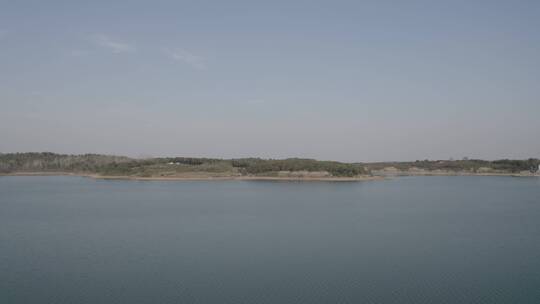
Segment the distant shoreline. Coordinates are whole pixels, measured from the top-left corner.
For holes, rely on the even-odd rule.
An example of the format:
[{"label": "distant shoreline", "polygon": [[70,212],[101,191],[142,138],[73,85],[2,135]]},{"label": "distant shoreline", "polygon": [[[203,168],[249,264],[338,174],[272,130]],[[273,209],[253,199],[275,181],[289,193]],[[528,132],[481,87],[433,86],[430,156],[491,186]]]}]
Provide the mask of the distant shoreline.
[{"label": "distant shoreline", "polygon": [[274,159],[248,158],[231,159],[180,157],[163,157],[140,159],[135,159],[123,156],[92,154],[70,155],[47,152],[16,153],[0,154],[0,174],[9,175],[50,175],[83,176],[99,179],[146,180],[196,180],[200,181],[213,180],[313,181],[358,181],[379,180],[399,176],[504,176],[525,177],[540,176],[540,159],[531,158],[523,160],[514,160],[506,159],[490,161],[476,159],[450,160],[419,160],[412,162],[343,163],[342,162],[300,158]]},{"label": "distant shoreline", "polygon": [[346,177],[288,177],[266,176],[254,176],[250,175],[244,176],[199,176],[195,175],[175,176],[139,177],[141,176],[109,176],[93,174],[66,172],[14,172],[10,173],[2,173],[0,176],[74,176],[85,177],[104,180],[124,180],[147,181],[224,181],[228,180],[247,181],[329,181],[346,182],[365,181],[382,180],[387,178],[381,176],[368,176]]},{"label": "distant shoreline", "polygon": [[152,177],[130,176],[110,176],[94,174],[67,172],[22,172],[0,173],[0,176],[75,176],[103,180],[122,180],[145,181],[288,181],[292,182],[296,181],[331,182],[349,182],[372,181],[378,181],[396,177],[417,176],[496,176],[519,177],[540,177],[540,175],[528,174],[528,175],[517,173],[482,173],[460,172],[399,172],[392,174],[382,174],[378,172],[373,175],[350,177],[301,177],[257,176],[250,175],[242,176],[209,176],[191,175],[187,174],[184,176],[156,176]]}]

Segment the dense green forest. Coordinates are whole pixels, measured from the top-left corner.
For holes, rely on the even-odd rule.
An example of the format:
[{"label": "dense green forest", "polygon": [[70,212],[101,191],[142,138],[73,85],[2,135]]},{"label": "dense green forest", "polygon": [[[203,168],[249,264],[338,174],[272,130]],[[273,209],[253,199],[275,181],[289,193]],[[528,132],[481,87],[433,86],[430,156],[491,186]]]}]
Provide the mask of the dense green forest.
[{"label": "dense green forest", "polygon": [[188,173],[210,174],[220,176],[275,176],[282,172],[328,172],[329,175],[339,177],[350,177],[370,174],[374,171],[390,167],[403,171],[414,169],[451,171],[456,172],[486,172],[517,173],[525,171],[536,172],[540,163],[540,159],[512,160],[507,159],[491,161],[481,160],[438,160],[434,161],[426,160],[411,162],[348,163],[297,158],[283,159],[266,159],[256,158],[224,159],[177,157],[172,157],[137,159],[127,157],[95,154],[71,155],[44,152],[40,153],[12,153],[0,154],[0,173],[27,172],[63,172],[97,174],[107,176],[138,176],[142,177],[165,176],[173,176]]},{"label": "dense green forest", "polygon": [[0,173],[21,172],[59,172],[94,173],[112,176],[116,175],[139,176],[160,176],[191,172],[203,172],[220,174],[249,175],[272,175],[281,171],[306,171],[310,172],[327,171],[331,176],[349,177],[366,174],[363,166],[359,164],[351,164],[329,161],[319,161],[311,159],[301,159],[295,158],[279,160],[254,158],[234,159],[190,158],[183,157],[163,158],[135,159],[126,157],[91,154],[79,155],[68,155],[46,152],[42,153],[18,153],[0,154]]}]

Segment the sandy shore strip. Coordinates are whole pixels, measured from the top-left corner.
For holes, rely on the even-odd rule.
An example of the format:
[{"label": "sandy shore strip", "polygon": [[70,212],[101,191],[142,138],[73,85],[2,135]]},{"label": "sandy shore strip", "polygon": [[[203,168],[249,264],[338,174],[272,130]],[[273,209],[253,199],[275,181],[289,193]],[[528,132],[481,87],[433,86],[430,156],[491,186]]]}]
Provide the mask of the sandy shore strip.
[{"label": "sandy shore strip", "polygon": [[125,176],[101,176],[97,175],[92,177],[97,179],[116,180],[131,180],[154,181],[224,181],[228,180],[247,181],[317,181],[340,182],[372,181],[373,180],[382,180],[387,178],[380,176],[369,176],[347,177],[282,177],[260,176],[222,176],[210,177],[184,176],[178,177],[179,176],[162,177],[147,177]]}]

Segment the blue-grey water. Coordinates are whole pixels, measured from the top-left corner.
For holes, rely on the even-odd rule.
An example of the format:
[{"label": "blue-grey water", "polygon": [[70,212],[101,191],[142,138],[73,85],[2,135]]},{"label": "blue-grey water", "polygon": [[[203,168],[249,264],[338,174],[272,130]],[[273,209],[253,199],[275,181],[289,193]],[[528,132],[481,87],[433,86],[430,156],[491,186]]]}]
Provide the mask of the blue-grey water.
[{"label": "blue-grey water", "polygon": [[0,177],[0,303],[346,303],[540,303],[540,178],[484,177],[405,177],[385,181],[340,183],[324,182],[244,182],[236,181],[200,182],[108,181],[77,177]]}]

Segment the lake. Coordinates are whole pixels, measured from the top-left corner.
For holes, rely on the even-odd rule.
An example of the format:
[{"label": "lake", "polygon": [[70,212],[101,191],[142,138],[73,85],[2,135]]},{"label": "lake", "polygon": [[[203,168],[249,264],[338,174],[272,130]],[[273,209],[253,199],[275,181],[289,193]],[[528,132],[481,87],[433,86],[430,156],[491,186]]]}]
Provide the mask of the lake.
[{"label": "lake", "polygon": [[389,180],[364,182],[144,181],[97,180],[80,177],[0,177],[0,303],[339,303],[540,303],[540,178],[492,177],[403,177]]}]

